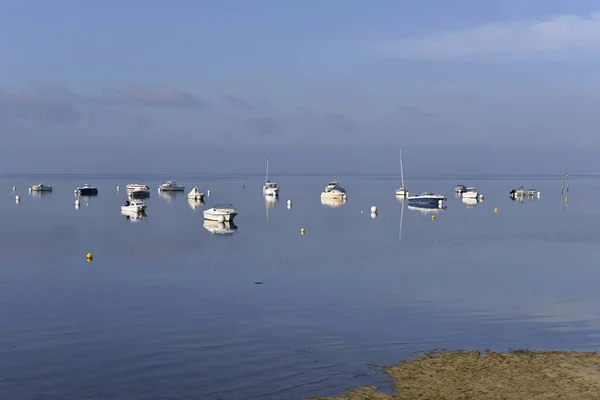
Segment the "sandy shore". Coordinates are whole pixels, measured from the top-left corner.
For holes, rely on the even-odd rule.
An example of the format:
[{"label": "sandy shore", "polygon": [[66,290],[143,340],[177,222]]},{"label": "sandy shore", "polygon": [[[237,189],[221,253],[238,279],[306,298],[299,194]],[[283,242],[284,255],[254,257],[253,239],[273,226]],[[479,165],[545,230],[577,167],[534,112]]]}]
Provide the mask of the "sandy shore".
[{"label": "sandy shore", "polygon": [[[600,353],[514,351],[509,353],[481,352],[476,351],[466,352],[459,352],[432,353],[401,364],[383,369],[393,380],[394,396],[381,393],[374,387],[365,387],[352,390],[335,398],[339,400],[385,400],[442,399],[449,400],[462,399],[522,400],[555,399],[600,399]],[[333,398],[318,397],[313,400],[332,400]]]}]

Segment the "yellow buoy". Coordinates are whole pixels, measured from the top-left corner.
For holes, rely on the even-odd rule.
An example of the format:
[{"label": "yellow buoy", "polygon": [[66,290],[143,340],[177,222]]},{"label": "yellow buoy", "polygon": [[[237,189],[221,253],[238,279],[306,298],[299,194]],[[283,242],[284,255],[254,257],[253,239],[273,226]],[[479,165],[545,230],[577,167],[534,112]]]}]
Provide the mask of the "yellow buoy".
[{"label": "yellow buoy", "polygon": [[90,261],[93,259],[93,255],[92,253],[88,253],[86,256],[87,260]]},{"label": "yellow buoy", "polygon": [[301,234],[304,235],[305,233],[305,228],[301,228]]},{"label": "yellow buoy", "polygon": [[431,218],[433,220],[437,219],[436,218],[435,215],[432,215]]},{"label": "yellow buoy", "polygon": [[494,213],[498,213],[498,208],[494,208]]}]

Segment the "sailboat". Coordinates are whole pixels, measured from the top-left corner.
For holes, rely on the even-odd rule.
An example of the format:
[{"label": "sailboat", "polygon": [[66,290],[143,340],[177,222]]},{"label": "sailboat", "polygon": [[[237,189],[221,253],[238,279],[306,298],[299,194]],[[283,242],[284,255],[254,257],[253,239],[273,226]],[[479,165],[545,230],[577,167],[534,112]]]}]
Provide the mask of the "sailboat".
[{"label": "sailboat", "polygon": [[401,183],[401,187],[397,189],[396,190],[396,196],[401,196],[405,197],[409,195],[409,193],[405,186],[403,171],[403,166],[401,148],[399,149],[400,163]]},{"label": "sailboat", "polygon": [[278,196],[279,192],[279,188],[277,183],[268,181],[269,163],[269,158],[267,158],[266,166],[266,170],[265,181],[263,188],[263,194],[266,196]]}]

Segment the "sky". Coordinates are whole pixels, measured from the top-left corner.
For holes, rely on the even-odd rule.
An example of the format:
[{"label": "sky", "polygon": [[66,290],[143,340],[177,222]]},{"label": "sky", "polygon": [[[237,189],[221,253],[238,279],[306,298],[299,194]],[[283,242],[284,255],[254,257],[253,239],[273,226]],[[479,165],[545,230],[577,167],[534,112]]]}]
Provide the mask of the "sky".
[{"label": "sky", "polygon": [[117,148],[133,148],[142,145],[153,155],[161,148],[191,152],[206,148],[253,148],[262,154],[266,148],[324,148],[330,146],[377,147],[372,156],[387,148],[389,159],[396,157],[398,146],[469,146],[473,148],[568,148],[577,151],[600,146],[600,114],[596,110],[600,95],[600,4],[590,0],[452,0],[388,1],[326,0],[285,1],[275,0],[180,0],[174,1],[144,0],[85,2],[77,0],[0,0],[0,171],[17,169],[12,164],[35,149],[40,157],[55,151],[61,160],[70,150],[97,149],[90,157],[104,158]]}]

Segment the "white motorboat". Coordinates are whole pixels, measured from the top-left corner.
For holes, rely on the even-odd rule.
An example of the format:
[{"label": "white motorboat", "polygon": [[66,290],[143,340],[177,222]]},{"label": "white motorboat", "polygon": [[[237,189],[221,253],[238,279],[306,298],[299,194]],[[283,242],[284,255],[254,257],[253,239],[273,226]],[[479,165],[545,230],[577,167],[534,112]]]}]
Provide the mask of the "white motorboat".
[{"label": "white motorboat", "polygon": [[217,204],[212,207],[208,209],[203,212],[204,218],[208,220],[222,222],[232,222],[235,217],[239,213],[232,204]]},{"label": "white motorboat", "polygon": [[264,195],[269,196],[278,196],[279,192],[279,187],[277,183],[269,181],[268,177],[269,167],[269,159],[267,158],[266,168],[265,181],[264,185],[263,186],[263,191]]},{"label": "white motorboat", "polygon": [[159,191],[184,191],[185,187],[183,185],[179,185],[174,181],[166,181],[165,183],[161,184],[158,188]]},{"label": "white motorboat", "polygon": [[479,193],[476,187],[467,187],[465,191],[463,192],[462,193],[462,197],[465,198],[473,198],[477,199],[479,197]]},{"label": "white motorboat", "polygon": [[401,183],[401,187],[397,189],[396,188],[395,194],[396,192],[396,196],[400,196],[405,197],[409,195],[408,191],[405,187],[403,171],[403,166],[401,149],[401,147],[399,151],[400,157],[400,163]]},{"label": "white motorboat", "polygon": [[143,201],[139,200],[126,200],[125,205],[121,206],[121,211],[124,213],[136,214],[141,213],[145,213],[146,208],[146,204]]},{"label": "white motorboat", "polygon": [[268,181],[266,181],[263,187],[263,191],[264,195],[269,196],[278,196],[279,192],[279,188],[277,183]]},{"label": "white motorboat", "polygon": [[188,199],[200,201],[203,201],[205,194],[205,193],[199,191],[198,187],[196,185],[188,194]]},{"label": "white motorboat", "polygon": [[219,222],[211,220],[205,220],[203,224],[204,228],[210,232],[214,235],[231,236],[237,231],[238,227],[232,222]]},{"label": "white motorboat", "polygon": [[321,195],[321,199],[343,199],[343,200],[347,199],[346,190],[344,187],[343,188],[334,176],[334,180],[328,183],[325,188]]},{"label": "white motorboat", "polygon": [[137,187],[131,190],[128,190],[128,196],[132,198],[146,198],[150,196],[150,192],[148,187],[144,185],[144,186]]},{"label": "white motorboat", "polygon": [[536,189],[526,189],[522,186],[515,190],[516,189],[514,189],[509,192],[509,196],[512,198],[523,197],[540,197],[540,192]]},{"label": "white motorboat", "polygon": [[443,208],[443,203],[446,199],[446,197],[442,195],[436,194],[429,192],[425,192],[420,195],[412,196],[408,196],[408,204],[415,206],[427,206],[436,205],[440,208]]},{"label": "white motorboat", "polygon": [[54,187],[40,183],[41,184],[34,185],[30,188],[32,192],[50,192],[54,189],[52,188]]},{"label": "white motorboat", "polygon": [[128,191],[132,191],[138,189],[144,189],[149,190],[149,186],[147,185],[135,183],[131,183],[126,186],[126,188]]}]

